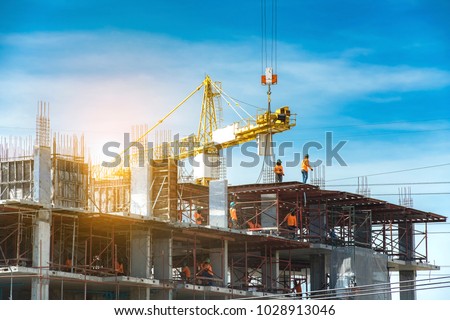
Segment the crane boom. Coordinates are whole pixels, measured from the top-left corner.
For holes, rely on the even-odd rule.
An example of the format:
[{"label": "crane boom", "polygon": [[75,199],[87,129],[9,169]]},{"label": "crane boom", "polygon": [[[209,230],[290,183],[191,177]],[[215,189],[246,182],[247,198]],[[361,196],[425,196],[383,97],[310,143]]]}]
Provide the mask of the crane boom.
[{"label": "crane boom", "polygon": [[213,97],[221,94],[215,87],[210,77],[206,76],[204,83],[204,90],[200,123],[197,136],[190,136],[181,139],[179,152],[175,157],[180,160],[195,156],[204,153],[209,154],[218,152],[219,150],[234,146],[257,139],[259,135],[264,135],[270,133],[278,133],[289,130],[296,125],[296,115],[291,113],[289,107],[285,106],[276,110],[275,112],[266,111],[253,117],[236,122],[223,128],[217,128],[215,109]]},{"label": "crane boom", "polygon": [[[173,152],[165,153],[167,157],[177,160],[182,160],[200,155],[213,156],[218,156],[220,150],[258,139],[260,136],[277,133],[289,130],[296,125],[296,114],[291,114],[288,106],[281,107],[274,112],[268,110],[257,115],[246,119],[241,117],[241,120],[223,128],[218,128],[215,100],[224,93],[211,79],[208,75],[203,82],[193,91],[166,115],[155,123],[152,127],[136,140],[136,143],[140,141],[183,105],[192,96],[203,87],[204,91],[203,93],[202,108],[197,135],[192,135],[173,142]],[[214,178],[208,177],[196,181],[202,184],[206,184]],[[119,157],[128,151],[130,147],[128,147],[117,157]]]}]

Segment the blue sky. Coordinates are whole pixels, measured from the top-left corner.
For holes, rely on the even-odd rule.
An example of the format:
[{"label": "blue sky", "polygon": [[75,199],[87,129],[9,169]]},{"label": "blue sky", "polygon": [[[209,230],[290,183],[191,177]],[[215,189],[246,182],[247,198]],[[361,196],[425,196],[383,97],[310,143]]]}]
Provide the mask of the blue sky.
[{"label": "blue sky", "polygon": [[[33,135],[37,100],[50,101],[52,130],[67,133],[86,134],[91,153],[96,155],[105,141],[120,141],[131,125],[146,123],[152,125],[197,86],[206,74],[219,81],[230,95],[249,104],[264,107],[266,103],[266,89],[260,85],[261,65],[261,28],[260,1],[220,1],[212,3],[196,1],[128,1],[125,6],[123,1],[22,1],[4,0],[0,4],[0,135]],[[310,140],[325,144],[325,132],[332,131],[334,142],[347,141],[340,154],[348,165],[343,167],[335,163],[325,171],[330,184],[356,183],[356,179],[331,181],[337,179],[450,163],[450,155],[450,41],[450,2],[429,0],[333,1],[288,1],[278,0],[278,39],[277,48],[279,84],[272,89],[273,106],[289,105],[298,116],[298,127],[275,138],[277,142],[292,141],[294,147],[283,158],[286,162]],[[450,165],[369,177],[369,183],[448,181]],[[186,134],[196,131],[200,110],[200,96],[196,96],[161,127]],[[449,194],[414,196],[414,206],[419,209],[449,215]],[[442,254],[437,245],[450,245],[449,234],[431,234],[429,259],[441,265],[450,265],[450,258]],[[242,173],[238,165],[242,158],[237,150],[228,175],[232,183],[252,183],[258,178],[259,168]],[[412,193],[449,193],[449,184],[412,186]],[[392,194],[379,197],[397,203],[398,186],[373,186],[372,194]],[[418,293],[420,298],[449,298],[450,290]],[[300,180],[299,168],[286,168],[286,180]],[[310,150],[312,160],[325,159],[324,150]],[[225,110],[225,123],[238,120],[231,110]],[[450,231],[448,225],[434,226],[432,231]],[[441,274],[449,274],[450,268],[443,268]],[[356,186],[338,188],[355,191]]]}]

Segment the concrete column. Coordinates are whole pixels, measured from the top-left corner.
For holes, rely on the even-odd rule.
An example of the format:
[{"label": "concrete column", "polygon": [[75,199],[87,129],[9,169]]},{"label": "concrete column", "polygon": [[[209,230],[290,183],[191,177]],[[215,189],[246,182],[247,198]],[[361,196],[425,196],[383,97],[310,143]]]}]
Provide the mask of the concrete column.
[{"label": "concrete column", "polygon": [[219,249],[215,251],[210,252],[211,266],[212,264],[213,271],[216,276],[223,279],[224,280],[220,283],[216,282],[213,284],[221,286],[226,287],[228,281],[227,277],[228,273],[228,262],[227,264],[228,258],[228,244],[227,240],[224,240],[224,245],[223,249]]},{"label": "concrete column", "polygon": [[32,278],[31,300],[49,300],[49,268],[50,254],[51,212],[48,210],[39,210],[34,227],[33,248],[33,267],[38,268],[39,276],[36,278]]},{"label": "concrete column", "polygon": [[325,260],[325,255],[321,254],[316,254],[318,255],[311,255],[310,259],[311,263],[310,281],[311,285],[311,291],[321,290],[325,289],[326,285]]},{"label": "concrete column", "polygon": [[[410,261],[414,259],[414,250],[415,246],[414,235],[414,231],[413,224],[407,221],[403,223],[399,223],[399,253],[401,254],[400,259]],[[404,271],[399,271],[399,276],[400,282],[405,281],[411,281],[413,282],[400,283],[400,290],[401,288],[400,297],[401,300],[416,300],[415,284],[416,276],[416,271],[412,270],[406,270]]]},{"label": "concrete column", "polygon": [[272,227],[276,227],[277,226],[276,207],[274,203],[277,199],[276,194],[262,194],[261,197],[261,211],[263,211],[264,212],[260,215],[261,219],[261,226],[264,228]]},{"label": "concrete column", "polygon": [[[399,271],[400,291],[400,300],[416,300],[417,298],[415,288],[416,273],[415,269],[410,271]],[[409,281],[407,282],[402,282],[404,281]]]},{"label": "concrete column", "polygon": [[[172,236],[170,232],[161,232],[155,237],[154,235],[152,246],[153,256],[154,274],[154,278],[158,280],[163,283],[171,283],[172,279],[172,249],[173,241]],[[159,291],[156,295],[152,295],[152,298],[155,299],[172,300],[173,296],[172,289],[165,289]]]},{"label": "concrete column", "polygon": [[415,246],[414,235],[414,231],[413,224],[410,222],[398,223],[399,231],[398,239],[399,245],[399,253],[401,254],[400,259],[410,261],[414,258],[414,250]]},{"label": "concrete column", "polygon": [[[132,230],[131,237],[131,242],[130,246],[131,248],[129,265],[128,267],[130,277],[145,278],[151,278],[151,234],[150,230]],[[131,292],[131,298],[135,300],[138,299],[150,299],[150,288],[133,288]]]},{"label": "concrete column", "polygon": [[277,290],[279,287],[278,279],[279,275],[279,251],[275,251],[275,252],[270,259],[268,256],[269,260],[262,266],[262,281],[264,286],[269,290]]},{"label": "concrete column", "polygon": [[51,155],[50,148],[41,146],[34,149],[34,154],[33,189],[33,200],[37,202],[46,207],[50,207],[51,205],[52,184],[51,175]]},{"label": "concrete column", "polygon": [[146,162],[143,167],[131,167],[131,190],[130,209],[130,213],[137,214],[145,216],[152,216],[151,193],[151,171],[149,166]]},{"label": "concrete column", "polygon": [[146,278],[150,278],[151,274],[151,235],[150,230],[133,230],[131,234],[131,246],[129,272],[131,277]]},{"label": "concrete column", "polygon": [[227,180],[218,180],[216,181],[212,180],[209,184],[209,224],[212,226],[224,228],[228,228],[228,214],[227,191]]},{"label": "concrete column", "polygon": [[33,177],[34,181],[33,194],[33,200],[37,202],[45,208],[40,209],[36,217],[33,233],[33,267],[38,268],[39,276],[35,278],[32,278],[31,299],[36,300],[49,300],[49,276],[50,246],[51,224],[51,196],[52,192],[51,173],[51,163],[50,148],[41,146],[34,149],[34,168]]}]

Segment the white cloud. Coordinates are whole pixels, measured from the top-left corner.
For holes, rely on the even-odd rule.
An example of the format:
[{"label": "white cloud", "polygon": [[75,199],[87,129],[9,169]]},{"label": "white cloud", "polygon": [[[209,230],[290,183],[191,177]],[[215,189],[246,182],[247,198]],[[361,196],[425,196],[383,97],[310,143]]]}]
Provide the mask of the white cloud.
[{"label": "white cloud", "polygon": [[[252,45],[258,41],[229,43],[199,42],[195,43],[146,33],[132,32],[112,32],[80,33],[43,33],[8,35],[0,38],[0,43],[10,52],[0,65],[0,110],[7,111],[8,116],[0,118],[0,126],[18,126],[33,127],[35,107],[38,100],[50,101],[53,130],[72,132],[84,132],[100,141],[108,141],[129,130],[132,124],[154,124],[193,90],[202,81],[205,74],[210,74],[214,80],[220,80],[226,92],[239,99],[260,106],[266,106],[266,89],[259,84],[260,65],[258,47]],[[282,59],[279,63],[280,84],[272,88],[273,106],[290,105],[294,112],[300,112],[299,126],[324,123],[328,126],[333,123],[348,124],[361,122],[340,115],[339,111],[345,103],[361,99],[377,99],[377,94],[391,94],[397,98],[401,92],[442,88],[450,84],[450,73],[436,69],[362,64],[352,62],[348,54],[369,54],[360,48],[349,49],[340,59],[321,58],[280,42],[279,49]],[[201,94],[198,94],[160,127],[184,134],[196,132],[200,113]],[[392,126],[380,124],[376,129],[390,129],[407,130],[407,123]],[[237,120],[225,105],[225,123]],[[300,140],[308,135],[302,132]]]},{"label": "white cloud", "polygon": [[286,63],[282,70],[290,78],[294,79],[302,96],[307,97],[310,103],[315,107],[331,101],[338,102],[346,101],[368,97],[377,93],[406,92],[411,91],[437,89],[450,85],[450,73],[432,68],[417,68],[406,66],[391,67],[353,63],[343,60],[316,60],[304,60],[300,55],[297,61],[292,60]]}]

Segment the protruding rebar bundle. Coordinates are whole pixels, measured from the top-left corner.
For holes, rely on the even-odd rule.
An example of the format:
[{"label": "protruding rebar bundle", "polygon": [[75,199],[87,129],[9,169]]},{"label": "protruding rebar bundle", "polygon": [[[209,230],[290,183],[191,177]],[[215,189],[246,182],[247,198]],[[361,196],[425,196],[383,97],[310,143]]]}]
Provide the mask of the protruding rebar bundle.
[{"label": "protruding rebar bundle", "polygon": [[37,106],[36,127],[36,146],[41,147],[50,147],[50,128],[49,107],[49,103],[40,101]]}]

